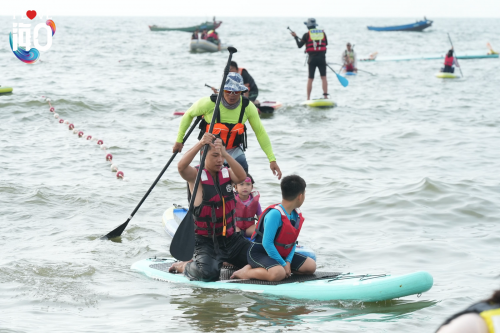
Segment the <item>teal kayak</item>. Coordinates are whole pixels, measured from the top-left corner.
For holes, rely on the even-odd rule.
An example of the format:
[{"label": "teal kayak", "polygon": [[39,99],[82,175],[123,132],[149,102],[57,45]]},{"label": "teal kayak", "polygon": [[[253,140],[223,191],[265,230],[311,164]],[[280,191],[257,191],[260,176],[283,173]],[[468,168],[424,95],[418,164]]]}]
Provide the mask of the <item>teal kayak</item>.
[{"label": "teal kayak", "polygon": [[433,286],[433,278],[428,272],[422,271],[404,275],[395,275],[379,274],[373,275],[367,274],[357,275],[349,273],[329,272],[317,272],[312,275],[293,275],[289,278],[279,282],[271,282],[256,280],[229,280],[229,276],[235,271],[229,268],[222,268],[220,280],[213,282],[191,281],[183,274],[169,273],[168,269],[175,261],[171,258],[151,258],[138,261],[132,265],[131,269],[140,272],[153,279],[175,283],[180,283],[202,288],[224,290],[231,290],[257,293],[265,295],[317,301],[350,300],[369,302],[381,301],[427,292]]},{"label": "teal kayak", "polygon": [[[162,217],[162,223],[165,231],[169,236],[173,238],[177,229],[179,225],[187,214],[187,209],[177,205],[175,205],[167,209],[164,213]],[[296,246],[296,252],[304,255],[316,261],[316,257],[315,252],[311,249],[301,244]],[[250,237],[245,237],[248,239]]]}]

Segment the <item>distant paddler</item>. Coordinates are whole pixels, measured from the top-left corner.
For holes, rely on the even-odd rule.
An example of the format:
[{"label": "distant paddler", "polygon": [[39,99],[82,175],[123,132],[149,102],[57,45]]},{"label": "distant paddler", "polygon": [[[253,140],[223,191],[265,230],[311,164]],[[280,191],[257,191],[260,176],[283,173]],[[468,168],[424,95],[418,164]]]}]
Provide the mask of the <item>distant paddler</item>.
[{"label": "distant paddler", "polygon": [[199,38],[199,31],[197,28],[193,33],[191,37],[192,40],[198,40]]},{"label": "distant paddler", "polygon": [[230,72],[233,72],[238,73],[242,76],[244,84],[247,88],[247,91],[242,95],[246,97],[251,101],[258,106],[261,104],[257,101],[256,101],[259,91],[254,79],[253,78],[249,73],[247,69],[240,67],[238,67],[237,63],[235,61],[231,61],[230,66]]},{"label": "distant paddler", "polygon": [[446,55],[444,61],[444,68],[441,69],[441,72],[448,73],[454,73],[454,67],[452,66],[459,66],[455,56],[454,57],[454,52],[453,48],[451,48]]},{"label": "distant paddler", "polygon": [[[242,92],[247,91],[247,87],[243,84],[243,78],[237,73],[230,72],[225,83],[222,100],[220,106],[220,117],[217,121],[212,134],[220,136],[229,154],[248,172],[248,165],[244,151],[247,147],[246,122],[248,120],[253,130],[262,149],[266,155],[270,163],[270,168],[275,176],[281,179],[281,171],[276,161],[268,135],[260,119],[258,111],[256,107],[248,98],[241,96]],[[214,110],[217,95],[202,98],[193,104],[182,117],[176,141],[173,147],[173,152],[180,152],[183,147],[182,141],[185,133],[194,118],[200,116],[204,117],[200,124],[200,133],[199,138],[200,140],[208,129]]]},{"label": "distant paddler", "polygon": [[308,59],[309,71],[307,87],[307,100],[311,100],[310,99],[316,66],[319,70],[321,78],[324,98],[328,98],[328,84],[326,74],[326,62],[327,38],[323,30],[316,29],[317,25],[315,18],[309,18],[304,24],[306,25],[309,31],[303,35],[302,39],[298,38],[295,32],[290,33],[295,38],[298,48],[300,48],[304,45],[306,45],[305,51],[308,55]]},{"label": "distant paddler", "polygon": [[350,42],[349,41],[346,45],[346,50],[342,53],[342,57],[343,65],[345,72],[352,72],[357,73],[357,58],[356,54],[353,49]]}]

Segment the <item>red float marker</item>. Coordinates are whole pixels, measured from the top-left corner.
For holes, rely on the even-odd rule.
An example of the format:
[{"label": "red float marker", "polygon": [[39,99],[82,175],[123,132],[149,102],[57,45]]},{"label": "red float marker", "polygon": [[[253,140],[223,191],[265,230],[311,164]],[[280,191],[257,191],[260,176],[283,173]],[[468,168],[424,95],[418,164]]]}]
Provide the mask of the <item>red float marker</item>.
[{"label": "red float marker", "polygon": [[81,130],[78,134],[78,137],[82,137],[84,134]]},{"label": "red float marker", "polygon": [[49,110],[51,111],[49,112],[54,112],[55,110],[54,106],[53,108],[52,106]]},{"label": "red float marker", "polygon": [[74,129],[74,125],[73,124],[69,124],[69,130],[73,130]]},{"label": "red float marker", "polygon": [[60,123],[64,123],[64,119],[60,119],[59,122]]},{"label": "red float marker", "polygon": [[118,177],[116,178],[120,178],[123,179],[124,177],[124,173],[122,171],[118,171],[116,175]]},{"label": "red float marker", "polygon": [[111,162],[113,158],[112,154],[107,154],[106,157],[106,161],[110,161]]},{"label": "red float marker", "polygon": [[103,140],[98,140],[97,143],[98,145],[102,145],[103,144]]},{"label": "red float marker", "polygon": [[86,139],[87,140],[91,140],[92,138],[91,134],[90,136],[89,134]]}]

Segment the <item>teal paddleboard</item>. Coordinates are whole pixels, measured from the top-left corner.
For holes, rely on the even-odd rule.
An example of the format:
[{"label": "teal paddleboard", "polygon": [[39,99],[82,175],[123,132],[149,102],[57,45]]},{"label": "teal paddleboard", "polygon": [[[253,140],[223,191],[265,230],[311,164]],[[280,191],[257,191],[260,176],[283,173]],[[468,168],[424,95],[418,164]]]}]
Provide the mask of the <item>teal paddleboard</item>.
[{"label": "teal paddleboard", "polygon": [[271,282],[256,280],[230,280],[229,278],[234,270],[222,268],[220,281],[211,282],[191,281],[183,274],[169,273],[168,269],[175,260],[170,258],[150,258],[134,263],[130,268],[157,280],[175,283],[181,283],[197,287],[212,289],[241,291],[288,298],[321,301],[346,300],[353,300],[367,302],[383,301],[415,294],[420,294],[429,290],[433,284],[433,278],[428,272],[422,271],[404,275],[389,275],[383,274],[373,275],[365,274],[359,275],[351,274],[319,272],[313,275],[295,275],[280,282]]},{"label": "teal paddleboard", "polygon": [[[162,223],[165,231],[172,239],[179,225],[187,214],[187,209],[177,205],[173,205],[175,206],[167,209],[164,213],[162,217]],[[315,252],[311,249],[301,244],[296,246],[296,252],[304,255],[316,261],[316,257]],[[250,239],[249,236],[245,238]]]}]

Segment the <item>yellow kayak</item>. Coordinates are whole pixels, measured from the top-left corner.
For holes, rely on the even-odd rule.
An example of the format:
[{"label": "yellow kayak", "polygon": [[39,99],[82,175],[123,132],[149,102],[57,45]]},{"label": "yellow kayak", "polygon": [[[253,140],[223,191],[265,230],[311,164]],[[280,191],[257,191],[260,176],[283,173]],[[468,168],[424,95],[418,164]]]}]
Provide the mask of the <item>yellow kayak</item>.
[{"label": "yellow kayak", "polygon": [[335,107],[336,105],[337,104],[333,101],[328,99],[314,99],[312,100],[308,100],[302,103],[304,105],[311,107],[324,107],[322,108],[331,107]]},{"label": "yellow kayak", "polygon": [[13,89],[12,87],[4,87],[0,86],[0,94],[5,93],[10,93],[14,90]]},{"label": "yellow kayak", "polygon": [[437,78],[450,79],[456,79],[461,77],[455,74],[451,73],[438,72],[437,74],[436,72],[436,76]]}]

